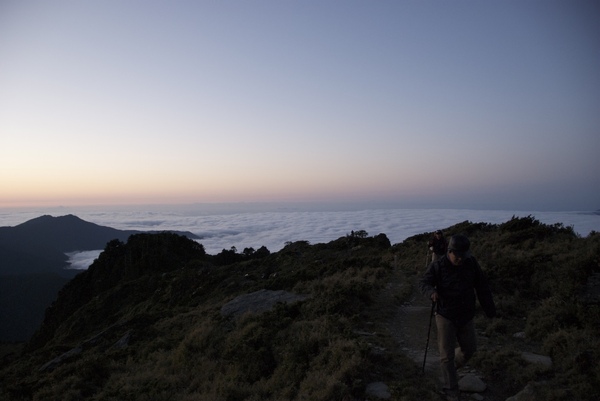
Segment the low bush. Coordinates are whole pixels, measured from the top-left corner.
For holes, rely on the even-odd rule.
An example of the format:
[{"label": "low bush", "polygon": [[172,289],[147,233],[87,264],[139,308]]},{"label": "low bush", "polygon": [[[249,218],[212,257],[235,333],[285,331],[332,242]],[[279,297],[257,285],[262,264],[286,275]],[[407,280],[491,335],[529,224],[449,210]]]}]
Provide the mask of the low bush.
[{"label": "low bush", "polygon": [[555,380],[555,387],[563,386],[570,389],[570,395],[578,400],[600,395],[600,364],[597,363],[600,358],[600,341],[597,331],[584,330],[572,328],[556,330],[546,337],[543,346],[544,351],[548,353],[552,358],[555,368],[556,375]]}]

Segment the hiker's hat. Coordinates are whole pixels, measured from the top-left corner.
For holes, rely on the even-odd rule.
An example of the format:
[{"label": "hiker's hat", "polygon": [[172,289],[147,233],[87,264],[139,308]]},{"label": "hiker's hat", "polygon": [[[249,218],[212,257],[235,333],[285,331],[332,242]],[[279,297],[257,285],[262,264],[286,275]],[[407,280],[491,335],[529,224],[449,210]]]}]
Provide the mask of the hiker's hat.
[{"label": "hiker's hat", "polygon": [[470,241],[466,236],[462,235],[455,235],[451,237],[448,246],[448,251],[454,253],[455,255],[465,259],[471,256],[470,251],[469,253],[470,247]]}]

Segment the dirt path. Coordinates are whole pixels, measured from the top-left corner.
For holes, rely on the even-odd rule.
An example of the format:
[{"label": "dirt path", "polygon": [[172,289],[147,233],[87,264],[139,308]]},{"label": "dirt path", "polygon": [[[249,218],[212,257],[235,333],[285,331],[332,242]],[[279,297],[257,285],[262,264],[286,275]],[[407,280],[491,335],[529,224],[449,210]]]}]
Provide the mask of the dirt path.
[{"label": "dirt path", "polygon": [[[398,278],[398,282],[390,283],[389,289],[397,289],[402,286],[410,285],[412,290],[409,300],[400,306],[396,306],[391,319],[387,323],[390,331],[404,353],[418,364],[419,368],[423,368],[431,310],[431,302],[421,295],[418,289],[418,282],[422,273],[422,271],[407,282],[401,283],[402,278]],[[439,391],[442,385],[439,363],[439,356],[435,320],[432,320],[429,343],[425,363],[425,373],[439,384]],[[489,387],[478,395],[484,398],[477,398],[487,401],[502,401],[506,400],[493,390],[493,384],[488,382],[480,373],[471,368],[467,367],[459,371],[459,376],[469,373],[482,378]],[[469,394],[463,393],[463,400],[472,399]],[[480,345],[486,341],[482,339],[478,341]]]},{"label": "dirt path", "polygon": [[436,341],[436,329],[434,320],[431,323],[431,329],[429,335],[429,342],[427,342],[428,332],[431,313],[431,303],[424,297],[419,294],[415,288],[411,296],[410,300],[397,309],[394,317],[390,324],[393,335],[405,353],[421,367],[422,367],[425,360],[425,371],[429,374],[437,374],[439,369],[439,354]]}]

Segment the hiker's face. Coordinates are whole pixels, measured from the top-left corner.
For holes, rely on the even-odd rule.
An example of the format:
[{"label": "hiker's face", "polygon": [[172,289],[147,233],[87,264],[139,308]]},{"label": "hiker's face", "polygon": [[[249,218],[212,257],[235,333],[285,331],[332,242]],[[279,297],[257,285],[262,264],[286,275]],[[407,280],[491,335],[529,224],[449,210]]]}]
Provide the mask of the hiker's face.
[{"label": "hiker's face", "polygon": [[464,262],[464,260],[463,255],[457,254],[453,251],[448,251],[448,258],[453,265],[458,266],[462,265]]}]

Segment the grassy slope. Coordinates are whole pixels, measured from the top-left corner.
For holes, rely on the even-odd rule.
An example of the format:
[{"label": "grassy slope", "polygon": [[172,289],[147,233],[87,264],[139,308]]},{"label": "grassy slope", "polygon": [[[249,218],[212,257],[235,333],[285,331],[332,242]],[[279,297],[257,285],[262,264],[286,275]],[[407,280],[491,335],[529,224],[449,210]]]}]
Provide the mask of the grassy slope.
[{"label": "grassy slope", "polygon": [[[147,236],[114,245],[90,270],[66,287],[46,322],[22,356],[3,349],[0,376],[0,400],[72,400],[338,400],[363,399],[367,383],[382,380],[390,386],[394,399],[417,400],[436,400],[435,385],[419,374],[419,367],[402,354],[386,327],[394,309],[410,295],[417,268],[423,269],[427,237],[425,233],[390,247],[385,236],[362,238],[347,236],[327,244],[290,243],[280,252],[259,257],[238,257],[235,263],[223,265],[228,255],[205,256],[189,243],[158,235],[149,249]],[[589,276],[600,271],[600,235],[593,233],[585,238],[576,237],[570,228],[544,225],[529,217],[497,225],[463,223],[446,229],[446,234],[463,233],[472,239],[473,251],[492,283],[499,312],[497,320],[477,319],[477,328],[489,338],[473,364],[501,382],[508,396],[514,394],[530,380],[550,380],[546,399],[586,399],[599,393],[600,369],[596,362],[600,357],[600,313],[598,305],[583,305],[577,295]],[[234,319],[221,317],[220,307],[238,295],[261,289],[285,290],[312,295],[308,300],[292,305],[279,305],[271,312]],[[555,363],[552,371],[542,371],[521,361],[518,350],[525,349],[551,354]],[[82,350],[52,370],[40,371],[41,365],[78,346]],[[514,339],[511,334],[526,331],[527,341]],[[128,347],[114,347],[115,342],[129,337]]]}]

